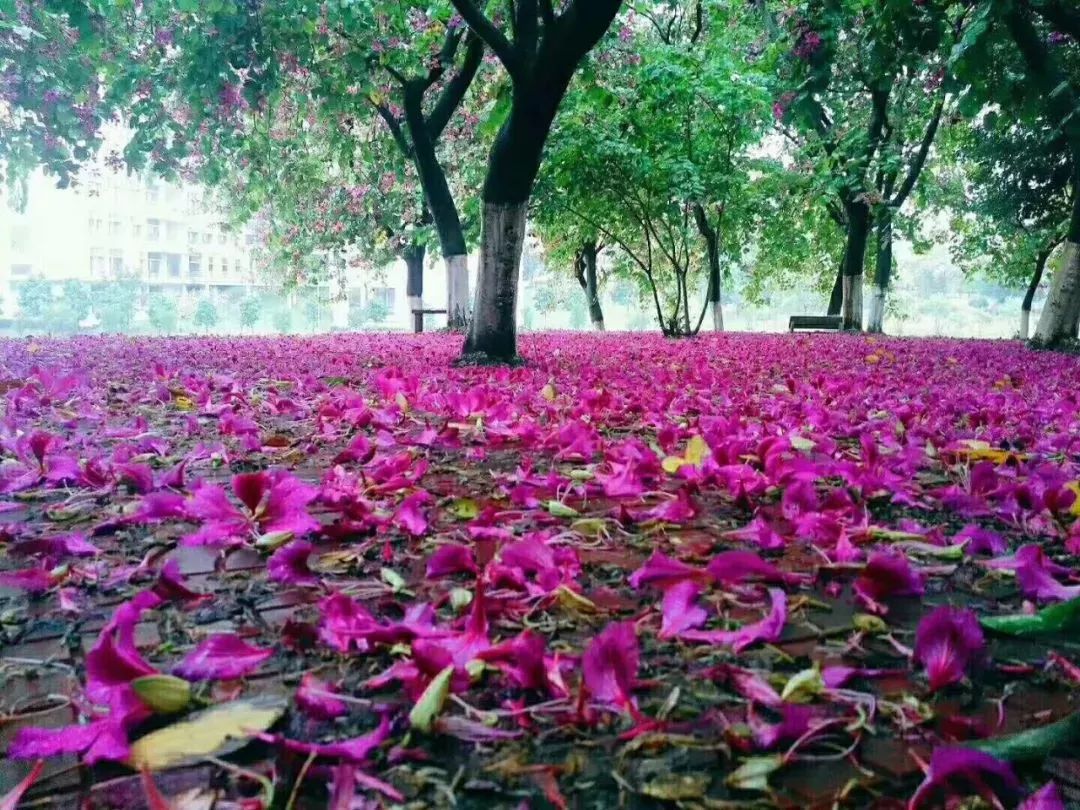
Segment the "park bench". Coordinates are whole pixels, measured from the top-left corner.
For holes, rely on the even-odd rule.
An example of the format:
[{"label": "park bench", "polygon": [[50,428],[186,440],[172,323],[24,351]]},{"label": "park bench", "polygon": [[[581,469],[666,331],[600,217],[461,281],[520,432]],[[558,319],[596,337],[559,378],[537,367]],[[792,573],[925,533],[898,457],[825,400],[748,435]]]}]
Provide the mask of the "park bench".
[{"label": "park bench", "polygon": [[412,309],[411,311],[413,318],[414,332],[419,333],[423,332],[423,324],[424,316],[430,314],[447,314],[447,309],[422,309]]},{"label": "park bench", "polygon": [[837,331],[841,329],[842,324],[842,320],[841,316],[835,316],[827,315],[825,316],[791,316],[789,320],[789,331],[794,332],[800,330],[810,330]]}]

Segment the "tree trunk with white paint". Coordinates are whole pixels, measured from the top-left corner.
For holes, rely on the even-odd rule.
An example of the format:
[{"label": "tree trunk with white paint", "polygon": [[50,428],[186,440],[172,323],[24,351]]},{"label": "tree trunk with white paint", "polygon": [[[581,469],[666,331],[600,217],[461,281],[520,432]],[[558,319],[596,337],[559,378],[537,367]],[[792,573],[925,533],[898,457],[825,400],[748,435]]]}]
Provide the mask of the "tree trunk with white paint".
[{"label": "tree trunk with white paint", "polygon": [[[721,274],[719,250],[719,234],[717,228],[710,221],[704,206],[696,202],[693,210],[698,230],[705,242],[709,273],[707,293],[714,331],[720,332],[724,331],[721,296]],[[724,216],[721,209],[720,217]]]},{"label": "tree trunk with white paint", "polygon": [[519,266],[524,243],[527,203],[484,203],[481,240],[482,244],[473,315],[463,352],[463,356],[480,355],[487,361],[510,361],[516,359],[516,315]]},{"label": "tree trunk with white paint", "polygon": [[469,321],[471,308],[469,297],[469,282],[468,259],[466,255],[453,255],[444,258],[446,273],[447,297],[447,311],[448,326],[455,331],[464,331]]},{"label": "tree trunk with white paint", "polygon": [[413,311],[423,309],[423,279],[424,261],[426,254],[426,248],[418,243],[406,248],[402,253],[402,257],[406,264],[407,274],[406,294],[409,310],[409,318],[410,326],[416,331]]},{"label": "tree trunk with white paint", "polygon": [[866,203],[861,201],[850,204],[847,208],[849,225],[845,253],[845,264],[842,285],[843,302],[841,311],[842,329],[860,331],[863,327],[863,270],[870,225],[870,209]]},{"label": "tree trunk with white paint", "polygon": [[1077,325],[1080,320],[1080,243],[1068,240],[1065,244],[1061,263],[1056,273],[1035,332],[1035,340],[1046,346],[1053,346],[1077,337]]}]

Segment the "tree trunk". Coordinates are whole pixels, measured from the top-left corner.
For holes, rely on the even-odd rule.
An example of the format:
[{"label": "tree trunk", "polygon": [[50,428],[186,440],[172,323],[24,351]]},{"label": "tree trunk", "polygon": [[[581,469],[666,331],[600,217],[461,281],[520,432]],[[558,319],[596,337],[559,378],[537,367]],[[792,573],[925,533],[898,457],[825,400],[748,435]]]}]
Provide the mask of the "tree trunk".
[{"label": "tree trunk", "polygon": [[836,277],[830,297],[827,310],[827,315],[832,316],[838,316],[841,314],[843,298],[843,280],[845,265],[845,258],[842,256],[837,269]]},{"label": "tree trunk", "polygon": [[843,300],[841,312],[843,330],[861,330],[863,317],[862,312],[862,296],[863,270],[870,226],[870,208],[865,202],[852,202],[847,207],[849,225],[845,253],[844,275],[842,281],[842,292]]},{"label": "tree trunk", "polygon": [[519,270],[525,235],[525,222],[529,198],[540,164],[544,145],[559,104],[572,75],[570,70],[561,86],[515,86],[510,114],[492,147],[483,193],[480,264],[475,295],[473,315],[463,352],[464,358],[490,362],[512,362],[516,361],[516,307]]},{"label": "tree trunk", "polygon": [[1080,321],[1080,162],[1080,149],[1073,154],[1074,163],[1072,212],[1060,266],[1056,272],[1035,333],[1035,339],[1043,345],[1054,346],[1064,341],[1076,338]]},{"label": "tree trunk", "polygon": [[1043,276],[1048,259],[1053,247],[1040,251],[1037,257],[1035,269],[1022,303],[1019,336],[1020,340],[1028,340],[1030,332],[1030,316],[1033,300]]},{"label": "tree trunk", "polygon": [[595,241],[589,241],[583,245],[580,253],[581,269],[579,279],[587,300],[589,311],[590,320],[594,329],[600,332],[605,331],[604,319],[598,291],[597,266],[598,249]]},{"label": "tree trunk", "polygon": [[708,305],[711,311],[714,332],[724,332],[722,307],[721,302],[721,277],[718,238],[716,230],[709,221],[703,206],[696,203],[694,207],[695,220],[699,231],[706,243],[709,274],[708,287]]},{"label": "tree trunk", "polygon": [[893,232],[891,211],[885,209],[880,213],[876,226],[876,257],[874,286],[868,319],[867,330],[872,333],[882,333],[885,300],[892,273],[894,259],[893,252]]},{"label": "tree trunk", "polygon": [[406,264],[407,274],[406,294],[410,312],[410,319],[412,311],[423,308],[423,274],[426,249],[424,245],[415,243],[406,248],[402,253],[402,257]]},{"label": "tree trunk", "polygon": [[435,227],[447,272],[447,316],[450,329],[463,330],[469,316],[467,246],[460,217],[447,180],[445,170],[438,160],[434,143],[429,133],[422,109],[424,86],[421,82],[412,82],[406,88],[404,97],[406,122],[413,140],[413,158],[431,217]]},{"label": "tree trunk", "polygon": [[516,315],[519,265],[524,242],[527,202],[517,203],[484,203],[481,240],[482,248],[475,300],[475,307],[463,353],[466,357],[477,355],[483,360],[504,362],[516,359]]},{"label": "tree trunk", "polygon": [[1078,321],[1080,321],[1080,240],[1070,238],[1065,244],[1061,264],[1054,276],[1050,290],[1035,332],[1035,339],[1040,343],[1047,346],[1054,346],[1077,336]]}]

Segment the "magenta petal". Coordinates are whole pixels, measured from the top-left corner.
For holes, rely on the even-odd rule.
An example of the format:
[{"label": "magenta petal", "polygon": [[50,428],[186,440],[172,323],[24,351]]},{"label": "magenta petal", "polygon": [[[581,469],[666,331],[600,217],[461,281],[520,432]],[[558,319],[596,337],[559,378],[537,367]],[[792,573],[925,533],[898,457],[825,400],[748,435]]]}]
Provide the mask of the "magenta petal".
[{"label": "magenta petal", "polygon": [[663,588],[685,579],[700,577],[703,573],[700,569],[680,561],[658,551],[654,551],[642,567],[632,573],[629,578],[630,585],[635,588],[639,588],[647,584],[656,584]]},{"label": "magenta petal", "polygon": [[320,587],[321,579],[308,567],[308,561],[313,551],[312,543],[300,540],[296,540],[280,548],[271,555],[267,562],[267,571],[270,580],[284,584],[305,587]]},{"label": "magenta petal", "polygon": [[926,668],[931,690],[934,691],[961,680],[970,666],[978,662],[985,652],[985,639],[977,618],[971,610],[940,606],[924,617],[917,628],[913,659]]},{"label": "magenta petal", "polygon": [[1017,810],[1065,810],[1065,806],[1058,788],[1055,782],[1051,781],[1027,798],[1022,804],[1018,806]]},{"label": "magenta petal", "polygon": [[1019,791],[1019,783],[1010,765],[989,754],[960,746],[939,747],[933,751],[928,773],[909,802],[909,810],[917,810],[925,805],[937,807],[946,796],[970,796],[986,789],[993,791],[998,797],[1007,800],[1014,798]]},{"label": "magenta petal", "polygon": [[245,677],[255,671],[274,654],[272,650],[258,648],[247,644],[234,634],[215,634],[207,638],[196,648],[189,653],[174,669],[175,674],[189,680],[225,680]]},{"label": "magenta petal", "polygon": [[296,701],[299,708],[310,717],[321,720],[330,720],[348,713],[348,708],[345,703],[334,696],[338,692],[335,687],[319,679],[311,673],[307,673],[303,677],[296,693]]},{"label": "magenta petal", "polygon": [[411,535],[420,536],[427,532],[428,522],[422,507],[429,502],[431,497],[426,491],[420,490],[403,499],[399,505],[394,517],[394,522]]},{"label": "magenta petal", "polygon": [[475,572],[477,568],[473,552],[470,548],[459,544],[449,543],[438,547],[427,559],[426,574],[428,578],[438,578],[466,572]]},{"label": "magenta petal", "polygon": [[638,672],[640,652],[633,623],[629,622],[609,623],[601,633],[591,640],[583,656],[582,663],[584,682],[593,698],[598,702],[626,706],[631,702],[633,688]]},{"label": "magenta petal", "polygon": [[0,586],[35,594],[47,591],[55,583],[49,570],[42,568],[30,568],[12,571],[0,571]]},{"label": "magenta petal", "polygon": [[[56,728],[43,728],[29,727],[20,729],[8,748],[7,754],[10,758],[19,760],[28,759],[47,758],[64,754],[77,754],[86,751],[105,733],[112,730],[107,728],[116,724],[105,718],[83,725],[73,725]],[[127,755],[126,749],[122,756],[114,758],[123,759]]]},{"label": "magenta petal", "polygon": [[716,582],[737,583],[755,579],[770,582],[784,582],[785,575],[774,565],[753,552],[745,550],[730,550],[718,553],[708,564],[707,570]]},{"label": "magenta petal", "polygon": [[705,610],[696,604],[702,590],[699,584],[691,580],[685,580],[672,586],[665,591],[662,603],[662,622],[659,637],[664,639],[676,637],[684,631],[699,627],[706,622],[708,615]]},{"label": "magenta petal", "polygon": [[739,652],[760,641],[774,642],[779,639],[787,618],[787,605],[786,594],[781,589],[769,589],[771,606],[769,613],[760,621],[748,624],[735,631],[688,630],[681,634],[682,639],[731,646],[734,652]]},{"label": "magenta petal", "polygon": [[912,568],[906,557],[897,553],[881,551],[871,555],[861,574],[854,583],[854,591],[862,601],[872,608],[877,608],[880,601],[889,597],[921,595],[924,591],[923,577]]}]

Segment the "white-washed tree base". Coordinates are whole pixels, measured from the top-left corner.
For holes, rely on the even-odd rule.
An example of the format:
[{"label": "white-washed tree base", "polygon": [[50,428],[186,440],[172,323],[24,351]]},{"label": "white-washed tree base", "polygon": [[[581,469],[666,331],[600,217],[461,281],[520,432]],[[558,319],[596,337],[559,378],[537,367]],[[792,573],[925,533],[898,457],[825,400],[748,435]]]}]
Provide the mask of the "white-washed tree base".
[{"label": "white-washed tree base", "polygon": [[464,331],[469,321],[470,312],[468,259],[466,255],[452,255],[444,258],[446,273],[447,299],[447,314],[448,326],[452,329],[458,331]]},{"label": "white-washed tree base", "polygon": [[713,330],[717,332],[723,332],[724,330],[723,313],[721,301],[711,301],[709,305],[711,312]]},{"label": "white-washed tree base", "polygon": [[875,286],[871,295],[870,303],[867,321],[867,331],[873,333],[881,333],[883,330],[883,321],[886,290],[880,286]]},{"label": "white-washed tree base", "polygon": [[1076,337],[1077,316],[1080,311],[1080,243],[1070,242],[1065,243],[1064,251],[1059,269],[1055,275],[1035,332],[1035,340],[1045,345],[1053,345]]},{"label": "white-washed tree base", "polygon": [[857,276],[844,275],[842,286],[843,297],[842,314],[842,327],[846,330],[861,330],[863,316],[862,293],[863,279],[861,275]]},{"label": "white-washed tree base", "polygon": [[1019,331],[1019,338],[1022,340],[1028,340],[1030,333],[1030,310],[1022,309],[1021,313]]},{"label": "white-washed tree base", "polygon": [[483,210],[480,262],[473,313],[463,353],[466,359],[494,362],[508,362],[516,359],[516,320],[518,276],[525,235],[527,203],[485,203]]}]

